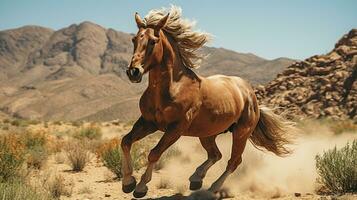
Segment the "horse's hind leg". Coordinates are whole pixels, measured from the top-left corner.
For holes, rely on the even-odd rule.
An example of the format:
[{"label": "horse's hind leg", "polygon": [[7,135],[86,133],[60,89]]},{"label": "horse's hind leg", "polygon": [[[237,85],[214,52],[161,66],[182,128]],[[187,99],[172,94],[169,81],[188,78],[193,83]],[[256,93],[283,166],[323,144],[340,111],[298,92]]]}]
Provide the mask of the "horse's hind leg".
[{"label": "horse's hind leg", "polygon": [[254,130],[255,126],[243,126],[238,123],[236,127],[234,129],[232,133],[233,141],[232,148],[231,157],[226,168],[225,172],[213,183],[209,189],[209,191],[214,192],[218,192],[222,186],[224,182],[229,175],[235,171],[238,166],[242,161],[242,154],[246,145],[246,143],[253,130]]},{"label": "horse's hind leg", "polygon": [[206,161],[199,166],[191,177],[189,178],[190,182],[190,190],[196,190],[201,188],[202,186],[202,181],[206,174],[209,168],[219,160],[221,159],[222,155],[219,150],[215,142],[216,136],[211,136],[209,137],[202,137],[201,136],[200,141],[203,147],[207,152],[208,157]]}]

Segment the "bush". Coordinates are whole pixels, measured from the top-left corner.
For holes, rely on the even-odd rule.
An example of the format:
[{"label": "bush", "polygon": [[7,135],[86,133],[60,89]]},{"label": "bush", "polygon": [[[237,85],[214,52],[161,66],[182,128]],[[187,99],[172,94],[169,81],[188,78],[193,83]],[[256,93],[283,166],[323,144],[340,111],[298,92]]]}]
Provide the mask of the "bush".
[{"label": "bush", "polygon": [[[120,144],[120,140],[116,138],[114,138],[105,143],[102,144],[98,149],[96,153],[97,153],[97,157],[103,162],[104,166],[105,166],[111,170],[119,179],[122,178],[122,156]],[[147,152],[145,148],[140,149],[136,147],[138,146],[133,145],[133,147],[131,151],[132,163],[134,169],[137,170],[143,167],[146,163],[146,154]]]},{"label": "bush", "polygon": [[44,163],[47,161],[48,155],[47,145],[48,141],[48,136],[45,132],[41,131],[37,131],[39,132],[25,132],[23,136],[23,140],[25,145],[26,146],[28,155],[27,162],[28,167],[31,167],[37,169],[41,169]]},{"label": "bush", "polygon": [[122,157],[120,147],[120,141],[116,138],[111,140],[99,147],[97,151],[97,157],[98,157],[102,160],[103,164],[115,174],[118,179],[122,178]]},{"label": "bush", "polygon": [[27,163],[27,166],[36,169],[41,169],[46,162],[48,157],[48,155],[47,150],[43,147],[35,147],[28,150],[28,155],[26,163]]},{"label": "bush", "polygon": [[74,137],[78,139],[91,139],[89,140],[100,139],[102,135],[102,133],[100,127],[99,127],[92,125],[90,126],[79,129],[79,131],[74,134]]},{"label": "bush", "polygon": [[72,142],[67,145],[66,150],[67,159],[69,162],[73,171],[78,172],[82,171],[89,161],[90,159],[90,153],[87,149],[84,143],[80,141],[74,141],[76,142]]},{"label": "bush", "polygon": [[18,136],[19,135],[12,134],[8,134],[6,135],[0,135],[0,182],[9,181],[10,181],[19,177],[20,175],[20,171],[22,167],[25,160],[25,152],[24,145]]},{"label": "bush", "polygon": [[0,183],[0,199],[3,200],[11,199],[12,200],[50,200],[51,198],[43,192],[37,191],[31,187],[20,182],[7,182],[3,183]]},{"label": "bush", "polygon": [[335,148],[323,153],[323,155],[316,155],[316,166],[319,177],[318,180],[329,192],[338,194],[352,192],[357,192],[357,138],[351,143],[353,144],[348,144],[344,147],[340,149]]}]

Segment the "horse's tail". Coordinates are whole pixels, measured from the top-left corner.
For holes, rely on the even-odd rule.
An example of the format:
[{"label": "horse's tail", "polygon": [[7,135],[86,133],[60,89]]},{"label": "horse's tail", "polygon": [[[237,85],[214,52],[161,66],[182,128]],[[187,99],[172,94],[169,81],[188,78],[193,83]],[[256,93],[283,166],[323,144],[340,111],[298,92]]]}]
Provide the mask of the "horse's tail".
[{"label": "horse's tail", "polygon": [[290,154],[293,151],[286,146],[292,143],[292,136],[291,138],[292,133],[296,132],[296,129],[294,123],[283,118],[283,117],[276,114],[270,109],[264,106],[259,108],[260,110],[260,116],[259,121],[255,129],[250,138],[251,142],[257,149],[262,150],[266,149],[266,150],[270,151],[279,156],[285,156]]}]

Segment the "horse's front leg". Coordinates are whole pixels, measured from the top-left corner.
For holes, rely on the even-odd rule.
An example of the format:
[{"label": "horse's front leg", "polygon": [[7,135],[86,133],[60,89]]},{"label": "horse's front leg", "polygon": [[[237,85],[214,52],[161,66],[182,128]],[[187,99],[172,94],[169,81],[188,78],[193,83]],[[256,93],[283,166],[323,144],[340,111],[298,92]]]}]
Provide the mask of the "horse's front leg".
[{"label": "horse's front leg", "polygon": [[157,130],[156,126],[151,122],[147,121],[142,117],[140,117],[135,123],[132,129],[128,134],[124,136],[121,142],[121,146],[123,154],[124,155],[122,161],[122,175],[123,173],[122,188],[123,192],[128,193],[132,192],[135,189],[136,185],[136,181],[134,177],[132,176],[133,172],[133,170],[130,152],[132,144],[137,141],[154,132]]},{"label": "horse's front leg", "polygon": [[166,131],[158,143],[150,152],[148,156],[148,163],[147,168],[144,174],[142,175],[140,183],[136,186],[134,193],[133,193],[135,198],[140,198],[145,196],[148,190],[148,188],[146,184],[151,181],[153,168],[155,164],[159,159],[160,157],[164,152],[166,150],[180,138],[180,132],[176,131]]}]

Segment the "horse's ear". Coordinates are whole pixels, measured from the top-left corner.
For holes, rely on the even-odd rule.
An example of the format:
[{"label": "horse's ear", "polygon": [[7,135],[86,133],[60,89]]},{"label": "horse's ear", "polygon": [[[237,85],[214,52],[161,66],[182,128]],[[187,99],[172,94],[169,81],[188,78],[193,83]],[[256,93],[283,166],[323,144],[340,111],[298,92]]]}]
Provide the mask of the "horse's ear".
[{"label": "horse's ear", "polygon": [[169,13],[161,19],[158,23],[155,28],[157,30],[159,30],[165,26],[167,22],[169,15]]},{"label": "horse's ear", "polygon": [[145,24],[137,12],[135,14],[135,20],[137,24],[137,27],[140,28],[146,27],[145,26]]}]

